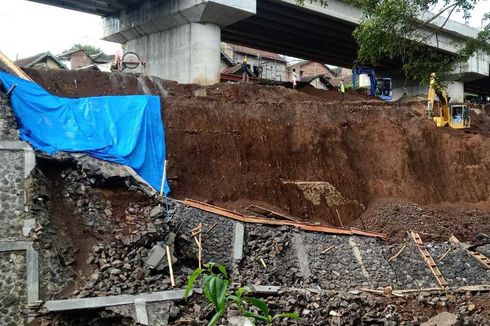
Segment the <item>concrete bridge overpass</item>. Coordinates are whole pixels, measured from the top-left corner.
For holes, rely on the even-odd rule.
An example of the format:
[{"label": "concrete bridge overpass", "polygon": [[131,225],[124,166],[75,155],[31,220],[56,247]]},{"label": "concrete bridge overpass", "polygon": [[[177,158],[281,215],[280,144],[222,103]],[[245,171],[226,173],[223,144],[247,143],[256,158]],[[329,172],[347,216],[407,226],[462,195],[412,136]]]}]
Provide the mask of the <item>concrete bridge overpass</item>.
[{"label": "concrete bridge overpass", "polygon": [[[165,1],[151,0],[31,0],[38,2],[101,15],[104,22],[104,39],[125,44],[126,50],[138,52],[146,59],[148,73],[185,83],[194,82],[204,84],[211,84],[219,81],[219,42],[226,41],[288,55],[345,67],[351,67],[356,58],[357,44],[351,34],[361,19],[361,11],[338,0],[329,0],[327,8],[306,2],[304,7],[297,6],[295,0],[169,0]],[[438,34],[439,49],[448,53],[454,53],[465,38],[475,36],[479,31],[462,24],[450,21]],[[463,79],[457,88],[462,97],[462,82],[471,82],[489,78],[489,56],[477,56],[461,68]],[[389,75],[394,78],[395,84],[405,82],[399,70],[401,63],[395,60],[385,62],[376,69]],[[428,46],[436,46],[435,26],[427,25],[424,32],[431,36],[428,40]]]}]

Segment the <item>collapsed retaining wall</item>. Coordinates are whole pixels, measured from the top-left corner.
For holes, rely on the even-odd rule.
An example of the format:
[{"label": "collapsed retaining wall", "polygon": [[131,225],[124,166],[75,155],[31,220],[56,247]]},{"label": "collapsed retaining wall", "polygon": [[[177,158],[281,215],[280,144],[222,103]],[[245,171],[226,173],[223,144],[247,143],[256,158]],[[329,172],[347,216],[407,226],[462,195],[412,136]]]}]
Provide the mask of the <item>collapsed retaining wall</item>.
[{"label": "collapsed retaining wall", "polygon": [[486,210],[490,183],[490,147],[488,122],[485,116],[473,116],[474,126],[469,132],[437,128],[416,111],[418,103],[390,104],[357,96],[340,104],[318,96],[308,95],[283,88],[245,84],[219,84],[196,91],[199,87],[195,85],[180,85],[155,78],[84,71],[47,71],[27,70],[32,78],[56,95],[69,96],[107,95],[149,93],[162,96],[169,164],[169,176],[172,183],[172,196],[176,198],[187,197],[210,200],[228,207],[242,209],[252,202],[275,208],[304,219],[338,225],[340,216],[345,225],[359,217],[374,200],[381,198],[393,198],[409,200],[421,204],[437,204],[445,202],[476,205]]}]

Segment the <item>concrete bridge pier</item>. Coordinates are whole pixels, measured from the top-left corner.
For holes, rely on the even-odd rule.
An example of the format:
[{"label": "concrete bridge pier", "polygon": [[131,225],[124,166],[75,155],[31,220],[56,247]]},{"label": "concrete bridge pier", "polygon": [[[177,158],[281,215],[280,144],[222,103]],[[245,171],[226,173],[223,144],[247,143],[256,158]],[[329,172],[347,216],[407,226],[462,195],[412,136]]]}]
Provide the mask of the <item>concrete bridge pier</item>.
[{"label": "concrete bridge pier", "polygon": [[104,18],[104,39],[125,45],[125,51],[134,51],[146,62],[147,73],[165,79],[175,80],[181,83],[197,83],[203,85],[213,84],[219,82],[220,76],[220,52],[221,28],[256,14],[256,0],[216,0],[212,1],[196,0],[170,0],[166,1],[148,0],[139,5]]},{"label": "concrete bridge pier", "polygon": [[125,46],[125,51],[131,51],[136,53],[147,62],[147,74],[171,80],[175,80],[181,83],[195,83],[203,85],[207,85],[219,82],[220,62],[220,50],[221,30],[219,25],[208,23],[190,23],[164,31],[128,41]]}]

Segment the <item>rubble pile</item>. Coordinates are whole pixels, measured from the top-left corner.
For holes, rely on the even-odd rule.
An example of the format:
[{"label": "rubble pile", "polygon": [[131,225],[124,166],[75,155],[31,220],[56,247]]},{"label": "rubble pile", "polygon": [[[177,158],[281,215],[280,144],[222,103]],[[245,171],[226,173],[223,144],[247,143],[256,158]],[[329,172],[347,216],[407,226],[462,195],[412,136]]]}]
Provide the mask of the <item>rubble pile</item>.
[{"label": "rubble pile", "polygon": [[[115,240],[106,245],[95,245],[86,263],[95,265],[95,271],[90,277],[83,290],[79,293],[74,294],[82,297],[141,293],[161,291],[169,289],[171,284],[168,271],[168,263],[165,248],[169,245],[173,253],[175,233],[169,231],[169,226],[162,219],[156,218],[147,223],[139,223],[133,226],[134,230],[129,234],[116,234]],[[128,212],[133,219],[150,220],[150,212],[147,207],[143,207],[133,204],[128,207]],[[182,286],[186,281],[185,274],[180,274],[176,281],[177,286]],[[175,264],[178,260],[172,255],[172,263]],[[175,271],[182,272],[175,265]]]},{"label": "rubble pile", "polygon": [[406,235],[406,231],[412,229],[423,233],[427,239],[442,241],[446,241],[451,235],[455,235],[459,239],[465,239],[469,241],[474,241],[480,238],[490,239],[489,235],[490,233],[486,227],[490,218],[490,212],[475,208],[469,208],[455,207],[450,205],[430,206],[423,206],[412,202],[393,200],[395,199],[382,199],[372,203],[368,210],[356,221],[350,225],[360,228],[367,224],[371,230],[386,233],[390,242],[395,243],[401,241]]}]

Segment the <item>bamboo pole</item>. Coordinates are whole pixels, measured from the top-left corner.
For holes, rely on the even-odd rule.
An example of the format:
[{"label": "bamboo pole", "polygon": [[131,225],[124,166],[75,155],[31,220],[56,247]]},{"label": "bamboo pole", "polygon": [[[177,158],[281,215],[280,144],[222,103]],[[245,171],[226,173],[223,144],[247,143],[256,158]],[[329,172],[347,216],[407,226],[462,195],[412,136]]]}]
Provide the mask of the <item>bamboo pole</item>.
[{"label": "bamboo pole", "polygon": [[170,249],[168,245],[167,244],[166,249],[167,256],[168,262],[170,275],[171,279],[171,283],[172,287],[175,287],[175,282],[173,270],[172,261],[170,253]]}]

